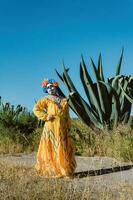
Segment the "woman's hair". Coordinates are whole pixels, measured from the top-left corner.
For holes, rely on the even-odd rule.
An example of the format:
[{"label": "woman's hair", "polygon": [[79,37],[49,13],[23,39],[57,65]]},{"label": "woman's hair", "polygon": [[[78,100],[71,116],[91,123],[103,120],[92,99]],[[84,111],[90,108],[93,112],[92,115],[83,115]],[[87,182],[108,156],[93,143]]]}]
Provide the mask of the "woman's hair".
[{"label": "woman's hair", "polygon": [[64,93],[62,91],[59,87],[60,86],[55,87],[57,88],[57,93],[58,91],[59,96],[64,97],[65,97]]}]

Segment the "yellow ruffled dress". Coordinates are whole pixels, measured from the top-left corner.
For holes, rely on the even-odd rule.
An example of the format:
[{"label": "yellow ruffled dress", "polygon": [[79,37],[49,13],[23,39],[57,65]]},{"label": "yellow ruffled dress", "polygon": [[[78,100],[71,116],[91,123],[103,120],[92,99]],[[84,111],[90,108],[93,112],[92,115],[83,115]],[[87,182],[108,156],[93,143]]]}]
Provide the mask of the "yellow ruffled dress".
[{"label": "yellow ruffled dress", "polygon": [[[37,161],[35,165],[36,170],[37,170],[40,175],[49,176],[55,176],[59,175],[68,176],[73,174],[77,166],[77,164],[75,158],[75,147],[72,140],[70,133],[70,128],[71,122],[69,114],[69,107],[66,98],[62,98],[60,103],[57,103],[51,95],[47,95],[39,100],[34,106],[33,111],[36,116],[40,119],[45,121],[44,127],[43,130],[41,137],[37,154]],[[50,120],[47,120],[48,113],[54,116],[54,119]]]}]

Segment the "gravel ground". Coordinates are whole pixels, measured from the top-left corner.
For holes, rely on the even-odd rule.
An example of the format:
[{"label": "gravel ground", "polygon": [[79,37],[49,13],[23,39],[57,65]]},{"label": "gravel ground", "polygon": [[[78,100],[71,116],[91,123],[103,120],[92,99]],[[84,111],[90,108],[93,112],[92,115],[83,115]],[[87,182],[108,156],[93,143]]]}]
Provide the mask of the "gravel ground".
[{"label": "gravel ground", "polygon": [[[77,167],[75,171],[75,178],[69,181],[78,181],[78,184],[80,189],[84,186],[97,185],[101,187],[105,186],[111,189],[114,188],[119,185],[129,184],[133,186],[133,163],[131,162],[126,163],[124,162],[117,161],[116,159],[107,157],[89,157],[75,156],[77,163]],[[0,161],[6,161],[7,165],[9,163],[17,166],[21,165],[29,167],[33,167],[33,171],[34,169],[34,165],[36,161],[36,153],[27,154],[21,153],[17,154],[11,155],[0,155]]]}]

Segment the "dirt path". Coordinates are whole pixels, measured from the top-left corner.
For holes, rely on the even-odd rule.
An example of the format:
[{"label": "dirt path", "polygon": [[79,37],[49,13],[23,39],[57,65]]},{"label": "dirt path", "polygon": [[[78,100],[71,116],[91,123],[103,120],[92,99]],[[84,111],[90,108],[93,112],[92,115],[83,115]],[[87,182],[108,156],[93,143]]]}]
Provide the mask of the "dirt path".
[{"label": "dirt path", "polygon": [[[75,179],[79,181],[79,186],[81,182],[81,186],[85,184],[87,185],[85,186],[92,184],[97,184],[101,186],[115,187],[121,184],[129,184],[133,185],[133,164],[132,162],[128,163],[124,163],[112,158],[106,157],[86,157],[76,156],[77,166],[75,173]],[[36,153],[27,154],[19,153],[20,154],[8,155],[0,155],[0,161],[6,161],[7,165],[9,163],[15,165],[23,165],[29,167],[33,167],[34,169],[34,165],[36,161]]]}]

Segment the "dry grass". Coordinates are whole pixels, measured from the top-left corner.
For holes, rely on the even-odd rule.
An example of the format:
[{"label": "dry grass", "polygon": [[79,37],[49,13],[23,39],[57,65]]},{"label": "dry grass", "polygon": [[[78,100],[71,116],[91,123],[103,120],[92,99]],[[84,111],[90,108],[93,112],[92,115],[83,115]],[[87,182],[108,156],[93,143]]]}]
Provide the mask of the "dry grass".
[{"label": "dry grass", "polygon": [[[127,185],[121,185],[121,184],[116,187],[110,187],[103,184],[102,186],[94,180],[92,182],[90,177],[84,178],[76,178],[72,180],[58,179],[46,179],[43,177],[38,176],[34,168],[30,168],[22,166],[7,165],[7,163],[0,163],[0,200],[40,200],[52,200],[106,200],[133,200],[133,185],[125,184]],[[77,120],[74,126],[79,128],[80,132],[76,133],[74,129],[72,129],[72,135],[77,149],[76,153],[77,155],[94,156],[105,156],[114,157],[123,161],[133,161],[133,129],[126,125],[120,125],[112,131],[104,130],[97,133],[88,128],[84,124]],[[0,154],[4,154],[6,153],[11,154],[21,152],[27,152],[36,151],[38,147],[39,142],[42,129],[37,129],[35,133],[29,138],[30,144],[26,146],[23,146],[23,143],[16,142],[8,136],[8,132],[0,137]]]},{"label": "dry grass", "polygon": [[41,199],[48,200],[88,200],[125,200],[132,200],[133,198],[133,186],[127,185],[120,185],[116,188],[111,189],[107,186],[101,186],[94,182],[88,185],[85,183],[89,182],[89,178],[86,178],[82,180],[78,178],[72,179],[73,180],[57,179],[46,179],[43,177],[38,176],[38,175],[34,169],[35,168],[30,168],[22,166],[21,167],[15,166],[12,165],[8,166],[4,163],[0,163],[0,199],[3,200],[7,200],[5,199],[12,200],[43,200]]},{"label": "dry grass", "polygon": [[9,138],[7,137],[8,138],[3,138],[0,142],[0,154],[11,154],[16,153],[23,152],[23,146],[21,144],[17,143],[16,143]]},{"label": "dry grass", "polygon": [[[103,130],[98,131],[100,132],[93,131],[79,120],[72,120],[71,134],[73,138],[74,144],[76,148],[76,155],[91,156],[104,156],[113,157],[122,161],[133,161],[133,128],[132,128],[127,125],[125,125],[119,124],[119,126],[110,131],[105,129]],[[27,140],[25,139],[16,134],[15,136],[15,140],[8,136],[10,136],[9,132],[11,132],[11,130],[3,130],[3,136],[1,132],[0,133],[0,154],[10,154],[24,152],[31,153],[29,152],[37,151],[40,139],[42,132],[42,128],[39,128],[32,134],[30,136],[27,143],[22,143]],[[8,133],[4,134],[4,132],[5,131]]]},{"label": "dry grass", "polygon": [[80,131],[75,131],[75,135],[73,132],[73,138],[74,138],[77,151],[80,155],[87,156],[104,156],[113,157],[122,161],[128,162],[129,161],[133,161],[133,130],[130,126],[126,125],[119,124],[119,126],[110,131],[106,129],[102,130],[98,131],[100,132],[93,131],[86,126],[79,120],[78,119],[75,123],[79,130]]}]

